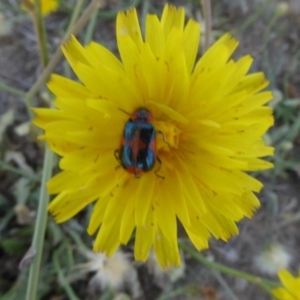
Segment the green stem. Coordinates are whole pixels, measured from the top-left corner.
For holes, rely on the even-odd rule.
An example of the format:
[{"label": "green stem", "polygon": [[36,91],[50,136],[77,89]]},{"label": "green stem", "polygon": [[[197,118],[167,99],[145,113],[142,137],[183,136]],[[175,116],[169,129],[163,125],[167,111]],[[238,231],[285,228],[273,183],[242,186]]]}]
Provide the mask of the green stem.
[{"label": "green stem", "polygon": [[2,161],[0,161],[0,166],[2,169],[3,170],[7,170],[19,175],[20,175],[33,181],[41,181],[41,178],[40,180],[39,176],[33,174],[29,174],[29,173],[21,169],[15,167],[9,164]]},{"label": "green stem", "polygon": [[220,272],[228,274],[234,277],[240,278],[252,283],[257,284],[268,292],[271,293],[272,288],[279,286],[279,283],[256,276],[243,272],[234,269],[218,263],[209,260],[204,257],[203,255],[196,251],[192,249],[187,245],[183,242],[180,242],[180,247],[187,253],[192,256],[192,257],[206,266],[212,269],[220,271]]},{"label": "green stem", "polygon": [[79,250],[83,251],[82,252],[86,251],[90,251],[90,250],[86,245],[81,239],[79,235],[78,235],[76,231],[72,230],[68,230],[68,228],[66,232],[70,235],[70,236],[73,240],[77,246]]},{"label": "green stem", "polygon": [[45,153],[41,187],[39,200],[39,204],[38,208],[34,234],[33,238],[32,247],[36,253],[30,266],[29,277],[27,287],[26,300],[37,300],[37,294],[38,280],[40,276],[40,268],[42,256],[47,219],[47,208],[49,201],[50,196],[47,191],[46,183],[50,178],[52,174],[53,159],[54,155],[50,149],[46,148]]},{"label": "green stem", "polygon": [[211,4],[210,0],[201,0],[204,14],[205,26],[205,34],[204,47],[204,51],[205,51],[209,48],[210,44],[210,40],[212,28],[212,17]]},{"label": "green stem", "polygon": [[[26,300],[36,300],[39,275],[42,256],[47,219],[47,208],[50,198],[46,188],[46,182],[51,178],[52,172],[53,156],[55,155],[47,148],[46,148],[43,171],[40,195],[35,229],[33,238],[32,247],[35,251],[36,254],[30,267],[28,283],[27,287]],[[61,49],[58,48],[51,61],[44,70],[36,83],[26,95],[26,100],[28,103],[32,103],[33,97],[40,87],[47,79],[60,59],[61,57]],[[77,34],[83,27],[89,19],[95,8],[102,0],[93,0],[71,30],[72,34]],[[70,37],[70,33],[67,33],[62,42],[63,45]]]},{"label": "green stem", "polygon": [[6,83],[0,82],[0,90],[5,91],[11,94],[16,96],[23,97],[25,96],[25,93],[19,90],[5,84]]},{"label": "green stem", "polygon": [[[83,5],[85,2],[85,0],[77,0],[74,10],[72,7],[72,13],[70,21],[68,26],[65,32],[65,35],[70,35],[70,34],[72,31],[73,27],[77,20],[82,9]],[[63,62],[64,70],[64,75],[67,77],[71,77],[71,68],[67,61],[65,61]]]},{"label": "green stem", "polygon": [[270,84],[269,88],[273,90],[274,89],[276,88],[276,81],[274,72],[273,67],[270,62],[268,50],[268,43],[270,39],[271,34],[271,30],[276,26],[276,22],[280,16],[278,14],[274,13],[264,30],[265,32],[263,40],[262,53],[263,51],[263,65],[266,72],[266,75],[270,82]]},{"label": "green stem", "polygon": [[53,256],[53,259],[54,267],[57,273],[60,284],[64,289],[68,297],[68,299],[73,300],[79,300],[68,281],[64,274],[59,261],[58,256],[58,251],[56,251]]},{"label": "green stem", "polygon": [[93,37],[95,27],[97,22],[98,16],[98,10],[95,10],[92,14],[89,22],[87,28],[85,36],[84,44],[87,45],[90,43]]},{"label": "green stem", "polygon": [[39,0],[34,0],[34,7],[33,20],[37,38],[41,60],[41,61],[43,68],[48,64],[49,56],[48,57],[47,40],[46,33],[43,16],[41,12],[41,1]]},{"label": "green stem", "polygon": [[[48,79],[53,70],[62,57],[62,52],[60,46],[56,51],[51,60],[47,66],[40,75],[38,79],[28,92],[26,94],[26,101],[31,105],[33,102],[33,98],[39,89]],[[70,37],[71,33],[75,35],[79,33],[83,27],[84,27],[97,6],[101,3],[101,0],[93,0],[88,6],[75,24],[70,33],[66,33],[61,43],[62,45],[66,43]]]},{"label": "green stem", "polygon": [[77,0],[76,4],[71,17],[70,22],[65,33],[65,35],[70,35],[74,26],[74,25],[78,18],[82,8],[85,1],[86,0]]},{"label": "green stem", "polygon": [[[43,69],[47,66],[49,59],[47,45],[47,39],[45,27],[43,18],[41,10],[41,5],[40,0],[34,0],[34,11],[30,13],[34,26],[36,34],[38,46],[39,46],[39,51],[41,62]],[[25,100],[26,106],[29,116],[32,120],[33,114],[30,108],[34,106],[33,99],[33,97],[29,97],[26,93],[24,98]]]}]

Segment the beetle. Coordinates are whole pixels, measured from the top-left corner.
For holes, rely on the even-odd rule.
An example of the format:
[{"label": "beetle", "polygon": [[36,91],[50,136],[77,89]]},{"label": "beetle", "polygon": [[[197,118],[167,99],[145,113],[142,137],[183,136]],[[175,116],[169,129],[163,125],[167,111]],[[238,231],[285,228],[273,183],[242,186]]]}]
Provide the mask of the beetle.
[{"label": "beetle", "polygon": [[[115,156],[125,170],[138,178],[141,177],[142,173],[149,171],[154,167],[156,160],[161,164],[161,161],[156,154],[156,129],[152,123],[153,117],[149,110],[145,108],[139,108],[132,113],[130,118],[125,124],[122,138],[120,148],[114,151]],[[154,172],[158,177],[165,178],[157,174],[160,168]]]}]

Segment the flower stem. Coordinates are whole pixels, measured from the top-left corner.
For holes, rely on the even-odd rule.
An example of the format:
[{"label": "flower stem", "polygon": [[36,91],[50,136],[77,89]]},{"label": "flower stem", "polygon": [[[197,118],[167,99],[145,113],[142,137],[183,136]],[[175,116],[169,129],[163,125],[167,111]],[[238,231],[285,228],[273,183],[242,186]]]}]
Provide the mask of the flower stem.
[{"label": "flower stem", "polygon": [[[49,59],[47,45],[47,38],[46,33],[43,16],[41,10],[41,1],[39,0],[34,0],[34,10],[30,12],[31,17],[34,25],[37,41],[39,48],[39,53],[41,62],[43,69],[47,66]],[[33,99],[32,97],[30,98],[27,97],[26,93],[24,97],[26,106],[30,118],[32,119],[34,117],[30,108],[34,106]]]},{"label": "flower stem", "polygon": [[[23,92],[8,85],[2,82],[0,82],[0,90],[4,91],[18,97],[25,98],[26,94],[26,93]],[[27,101],[25,101],[25,104],[27,112],[30,117],[32,116],[32,112],[30,108],[31,107],[29,102]]]},{"label": "flower stem", "polygon": [[11,94],[12,95],[18,96],[20,97],[24,97],[25,93],[19,90],[5,84],[6,83],[0,82],[0,90],[5,91]]},{"label": "flower stem", "polygon": [[27,287],[26,300],[35,300],[37,295],[37,289],[40,270],[44,241],[47,219],[47,206],[49,202],[49,195],[46,188],[46,182],[50,179],[52,172],[53,158],[54,154],[50,149],[46,148],[45,152],[44,163],[42,179],[37,217],[35,225],[35,229],[33,238],[32,247],[36,253],[30,266],[29,277]]},{"label": "flower stem", "polygon": [[211,33],[212,29],[212,17],[211,4],[210,0],[201,0],[202,5],[204,14],[205,26],[205,34],[204,47],[204,51],[205,51],[209,48],[210,44]]},{"label": "flower stem", "polygon": [[53,256],[53,261],[55,270],[56,270],[58,276],[58,280],[60,284],[64,289],[68,297],[68,299],[73,300],[80,300],[76,295],[64,274],[61,267],[58,256],[58,251],[56,250]]},{"label": "flower stem", "polygon": [[74,25],[78,18],[83,5],[85,1],[86,0],[77,0],[76,4],[71,17],[70,22],[68,25],[67,29],[65,33],[65,35],[70,35],[70,34],[72,31]]},{"label": "flower stem", "polygon": [[85,35],[84,44],[87,45],[90,43],[93,37],[95,27],[97,22],[98,16],[98,10],[95,10],[92,14],[89,22],[88,25]]},{"label": "flower stem", "polygon": [[41,181],[41,180],[38,175],[30,174],[30,173],[26,171],[13,166],[5,162],[0,160],[0,166],[2,170],[7,170],[11,172],[22,176],[29,179],[29,180],[36,181]]},{"label": "flower stem", "polygon": [[[46,183],[50,178],[52,174],[52,167],[54,154],[50,149],[46,148],[45,153],[41,187],[39,200],[39,204],[32,245],[32,247],[36,254],[33,259],[32,263],[30,267],[28,283],[27,285],[26,300],[36,300],[37,296],[37,292],[39,275],[43,249],[47,220],[47,206],[49,202],[49,195],[46,188]],[[42,74],[39,78],[36,83],[27,94],[25,98],[28,104],[32,105],[33,96],[47,79],[60,59],[61,57],[61,50],[59,47],[48,65],[47,64],[47,58],[43,55],[47,52],[41,51],[42,63],[45,68]],[[71,32],[65,34],[62,44],[64,44],[69,38],[71,33],[76,34],[79,32],[89,19],[96,6],[100,5],[101,0],[93,0],[79,19],[70,31]],[[42,39],[41,35],[38,35],[38,39]],[[39,0],[35,0],[35,3],[40,1]],[[43,43],[40,40],[40,45]]]},{"label": "flower stem", "polygon": [[196,251],[190,248],[186,243],[182,242],[180,242],[180,247],[187,253],[192,256],[192,257],[206,266],[212,269],[220,271],[220,272],[228,274],[234,277],[236,277],[258,285],[268,292],[270,293],[272,288],[276,287],[280,284],[279,283],[256,276],[243,272],[234,269],[218,263],[209,260],[203,256],[203,255]]},{"label": "flower stem", "polygon": [[[32,244],[31,246],[35,254],[31,265],[30,266],[26,295],[26,300],[35,300],[37,295],[38,283],[43,250],[47,219],[47,207],[50,197],[46,188],[46,182],[51,178],[52,172],[53,160],[54,154],[46,145],[43,167],[42,180],[40,190],[39,202]],[[34,11],[32,15],[36,33],[42,66],[44,68],[47,66],[49,58],[48,57],[47,40],[43,17],[41,11],[41,0],[34,0]],[[31,98],[30,101],[26,101],[27,107],[33,106],[33,102]],[[30,116],[32,117],[31,111],[29,108]]]},{"label": "flower stem", "polygon": [[43,68],[48,64],[49,56],[48,58],[47,39],[46,33],[43,16],[41,12],[41,1],[39,0],[34,0],[34,12],[32,15],[32,17],[36,33],[38,43],[39,47],[40,56]]},{"label": "flower stem", "polygon": [[[4,91],[12,95],[23,98],[25,97],[25,93],[8,85],[3,82],[0,82],[0,90]],[[25,101],[26,109],[28,113],[29,117],[32,113],[30,107],[27,102],[28,101]]]}]

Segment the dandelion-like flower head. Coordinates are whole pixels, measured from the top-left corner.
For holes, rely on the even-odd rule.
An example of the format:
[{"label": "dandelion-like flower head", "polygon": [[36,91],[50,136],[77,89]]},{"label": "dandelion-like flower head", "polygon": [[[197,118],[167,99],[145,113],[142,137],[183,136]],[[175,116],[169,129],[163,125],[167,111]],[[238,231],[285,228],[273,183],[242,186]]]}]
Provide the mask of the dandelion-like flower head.
[{"label": "dandelion-like flower head", "polygon": [[244,172],[267,169],[273,165],[259,158],[273,154],[273,148],[265,145],[262,136],[273,123],[272,109],[264,105],[273,98],[271,92],[262,90],[269,84],[262,73],[247,75],[252,63],[251,56],[245,56],[237,61],[229,59],[239,43],[227,33],[222,37],[195,63],[198,51],[201,25],[192,19],[185,24],[184,9],[166,5],[160,21],[156,15],[148,15],[143,39],[135,8],[117,15],[117,41],[121,59],[117,58],[103,46],[94,42],[84,47],[73,37],[63,48],[64,54],[81,83],[54,74],[47,86],[57,97],[55,103],[56,109],[36,109],[35,123],[46,131],[41,138],[47,141],[50,148],[62,157],[59,164],[62,171],[48,182],[49,193],[57,195],[49,206],[49,210],[58,222],[63,222],[74,216],[91,202],[95,202],[88,229],[89,234],[97,233],[93,250],[112,255],[121,244],[127,244],[135,229],[134,255],[136,259],[145,261],[152,246],[162,267],[181,264],[177,241],[177,218],[181,223],[193,244],[200,250],[208,247],[208,239],[212,236],[226,241],[233,235],[238,233],[236,222],[245,217],[252,217],[253,211],[259,207],[259,202],[254,193],[260,191],[262,184]]}]

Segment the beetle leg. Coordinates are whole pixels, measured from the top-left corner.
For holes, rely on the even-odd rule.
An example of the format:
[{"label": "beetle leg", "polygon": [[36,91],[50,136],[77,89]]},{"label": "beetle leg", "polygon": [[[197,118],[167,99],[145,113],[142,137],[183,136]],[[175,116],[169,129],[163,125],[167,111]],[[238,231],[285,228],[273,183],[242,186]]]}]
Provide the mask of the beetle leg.
[{"label": "beetle leg", "polygon": [[[114,155],[117,161],[120,162],[119,149],[116,149],[114,153]],[[118,164],[115,168],[115,170],[117,170],[122,166],[119,165]]]},{"label": "beetle leg", "polygon": [[160,165],[159,165],[158,169],[154,172],[156,176],[162,179],[165,179],[165,177],[161,175],[158,174],[158,172],[159,172],[161,168],[162,162],[158,156],[156,158]]},{"label": "beetle leg", "polygon": [[114,155],[117,160],[120,161],[119,154],[119,149],[117,149],[114,151]]},{"label": "beetle leg", "polygon": [[[117,149],[114,151],[114,155],[117,161],[120,162],[119,153],[119,149]],[[115,167],[115,171],[116,170],[120,168],[120,163],[119,165]]]},{"label": "beetle leg", "polygon": [[171,146],[167,141],[165,135],[162,131],[156,131],[161,134],[163,138],[163,140],[170,148]]},{"label": "beetle leg", "polygon": [[131,114],[120,108],[119,109],[119,110],[126,114],[130,116]]}]

